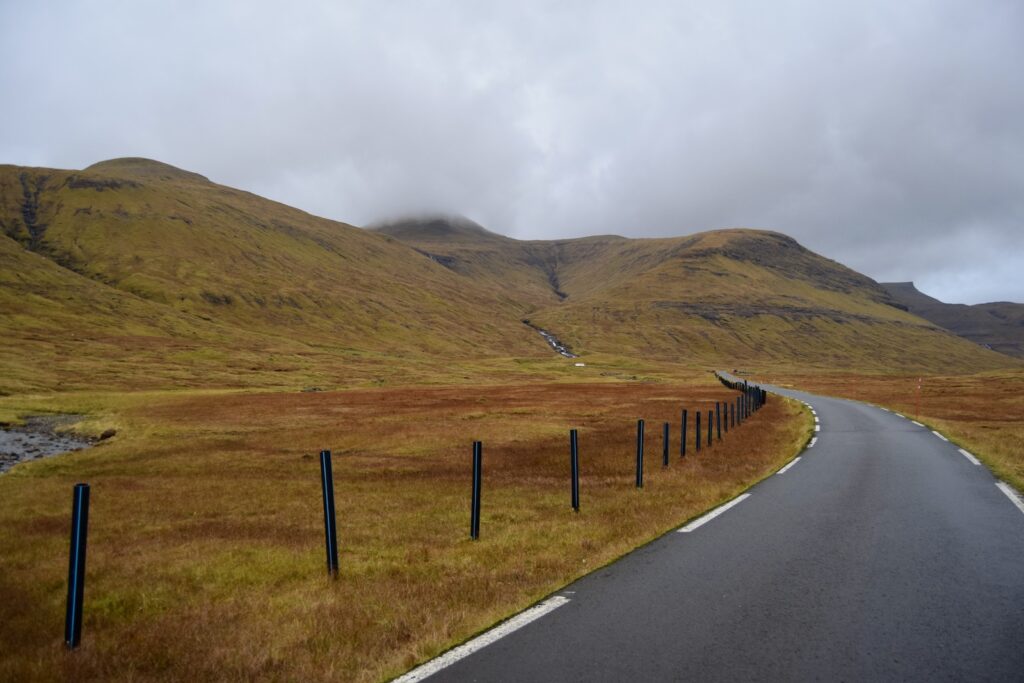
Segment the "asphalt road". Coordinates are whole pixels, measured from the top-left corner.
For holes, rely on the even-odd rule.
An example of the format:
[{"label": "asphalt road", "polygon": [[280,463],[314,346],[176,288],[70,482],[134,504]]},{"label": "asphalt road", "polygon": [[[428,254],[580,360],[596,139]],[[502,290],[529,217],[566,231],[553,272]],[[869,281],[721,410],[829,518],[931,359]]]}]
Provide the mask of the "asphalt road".
[{"label": "asphalt road", "polygon": [[539,608],[544,614],[506,635],[497,632],[466,648],[474,652],[452,663],[436,661],[405,679],[438,681],[1024,681],[1024,514],[999,487],[987,468],[974,464],[954,446],[908,419],[859,403],[778,390],[812,404],[821,420],[817,441],[793,465],[749,490],[749,496],[690,532],[674,532],[569,586]]}]

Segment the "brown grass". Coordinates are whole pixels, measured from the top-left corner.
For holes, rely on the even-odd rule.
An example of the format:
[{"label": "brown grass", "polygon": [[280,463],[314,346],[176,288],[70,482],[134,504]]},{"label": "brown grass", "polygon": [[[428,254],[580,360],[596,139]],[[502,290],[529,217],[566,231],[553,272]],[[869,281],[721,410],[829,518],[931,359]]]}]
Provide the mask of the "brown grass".
[{"label": "brown grass", "polygon": [[[86,452],[18,466],[0,481],[0,679],[100,680],[380,680],[400,673],[744,489],[783,464],[807,439],[810,421],[797,405],[775,401],[713,448],[679,462],[678,408],[703,408],[736,395],[705,380],[702,386],[630,384],[566,385],[540,383],[490,387],[389,389],[310,394],[198,394],[150,397],[110,418],[123,430],[113,442]],[[67,654],[61,644],[71,484],[80,479],[92,484],[92,503],[83,647]],[[317,450],[333,448],[342,573],[335,582],[325,576]],[[468,541],[469,453],[473,439],[485,442],[482,539]],[[580,428],[582,512],[569,510],[567,428]],[[643,492],[633,486],[636,417],[648,420],[647,476]],[[672,465],[662,470],[660,425],[672,423]]]},{"label": "brown grass", "polygon": [[[1024,490],[1024,371],[1008,371],[972,375],[922,376],[919,421],[939,431],[979,457],[995,474],[1020,490]],[[917,384],[919,376],[881,376],[836,373],[832,375],[788,375],[779,383],[820,393],[846,397],[882,405],[910,417],[918,416]]]}]

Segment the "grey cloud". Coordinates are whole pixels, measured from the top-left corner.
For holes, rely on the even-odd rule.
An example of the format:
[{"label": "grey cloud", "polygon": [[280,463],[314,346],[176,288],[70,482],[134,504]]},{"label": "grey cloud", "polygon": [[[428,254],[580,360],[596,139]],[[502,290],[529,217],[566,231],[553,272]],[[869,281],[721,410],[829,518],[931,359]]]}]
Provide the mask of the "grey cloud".
[{"label": "grey cloud", "polygon": [[642,8],[619,2],[509,3],[437,2],[155,3],[99,2],[6,3],[0,9],[0,88],[14,94],[0,116],[0,162],[77,167],[117,155],[148,155],[329,217],[358,224],[415,211],[458,211],[497,231],[528,239],[602,233],[656,236],[738,225],[776,229],[879,280],[916,280],[930,293],[951,302],[1024,298],[1024,89],[1024,6],[1012,1],[811,3],[801,2],[644,3]]}]

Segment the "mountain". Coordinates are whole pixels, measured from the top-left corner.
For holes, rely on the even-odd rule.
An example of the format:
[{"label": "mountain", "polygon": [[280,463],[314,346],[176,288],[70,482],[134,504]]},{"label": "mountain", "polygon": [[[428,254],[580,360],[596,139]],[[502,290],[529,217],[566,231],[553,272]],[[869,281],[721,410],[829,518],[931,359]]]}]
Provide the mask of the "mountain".
[{"label": "mountain", "polygon": [[81,171],[0,166],[0,256],[3,260],[0,329],[4,337],[5,374],[0,390],[53,386],[61,375],[70,387],[131,380],[144,386],[238,383],[275,383],[280,377],[329,365],[335,382],[388,374],[396,364],[466,356],[545,356],[545,349],[519,320],[528,308],[497,291],[467,285],[458,275],[391,238],[318,217],[251,194],[212,183],[202,176],[149,160],[126,159],[100,163]]},{"label": "mountain", "polygon": [[883,283],[883,287],[902,305],[914,314],[954,333],[992,350],[1019,358],[1024,358],[1024,304],[1007,302],[997,302],[972,305],[946,303],[920,292],[912,282]]},{"label": "mountain", "polygon": [[600,353],[666,361],[700,363],[723,362],[844,367],[878,370],[937,368],[946,364],[967,369],[993,368],[1006,362],[965,343],[946,331],[902,309],[888,291],[870,278],[810,251],[788,236],[768,231],[737,229],[712,231],[678,238],[637,239],[609,236],[549,241],[520,241],[477,231],[461,231],[458,239],[446,240],[442,217],[403,221],[400,230],[380,227],[446,267],[477,282],[503,285],[509,294],[534,306],[529,322],[553,332],[576,353]]},{"label": "mountain", "polygon": [[557,241],[521,241],[499,235],[463,218],[439,216],[403,219],[366,230],[312,215],[156,161],[133,158],[104,161],[81,171],[0,166],[0,389],[6,393],[56,389],[353,385],[370,382],[476,381],[502,373],[559,372],[559,359],[530,325],[549,330],[575,350],[608,363],[778,364],[889,369],[940,367],[970,370],[993,368],[1013,361],[969,343],[897,307],[888,292],[868,278],[809,251],[782,234],[732,229],[658,240],[603,236]]}]

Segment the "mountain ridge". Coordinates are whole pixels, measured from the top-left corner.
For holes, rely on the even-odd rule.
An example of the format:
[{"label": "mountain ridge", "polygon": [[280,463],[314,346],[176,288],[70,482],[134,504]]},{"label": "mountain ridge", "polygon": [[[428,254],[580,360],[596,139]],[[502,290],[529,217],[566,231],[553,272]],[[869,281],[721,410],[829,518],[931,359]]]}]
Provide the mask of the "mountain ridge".
[{"label": "mountain ridge", "polygon": [[[285,385],[322,382],[344,386],[367,381],[433,381],[480,362],[518,372],[539,362],[558,368],[546,343],[522,319],[550,331],[576,352],[617,362],[712,364],[737,357],[764,364],[859,365],[880,370],[953,364],[970,370],[999,367],[1004,360],[896,307],[889,294],[871,279],[814,253],[784,234],[735,228],[670,238],[632,239],[609,235],[559,240],[514,240],[462,219],[428,217],[425,228],[408,218],[389,234],[326,219],[149,159],[125,158],[74,171],[0,165],[0,308],[6,312],[0,327],[7,340],[0,391],[87,387],[98,381],[132,387]],[[916,345],[913,358],[902,351]]]},{"label": "mountain ridge", "polygon": [[882,283],[892,296],[912,313],[977,344],[1010,356],[1024,359],[1024,304],[1006,301],[989,302],[971,305],[945,303],[918,290],[912,281],[896,283]]}]

